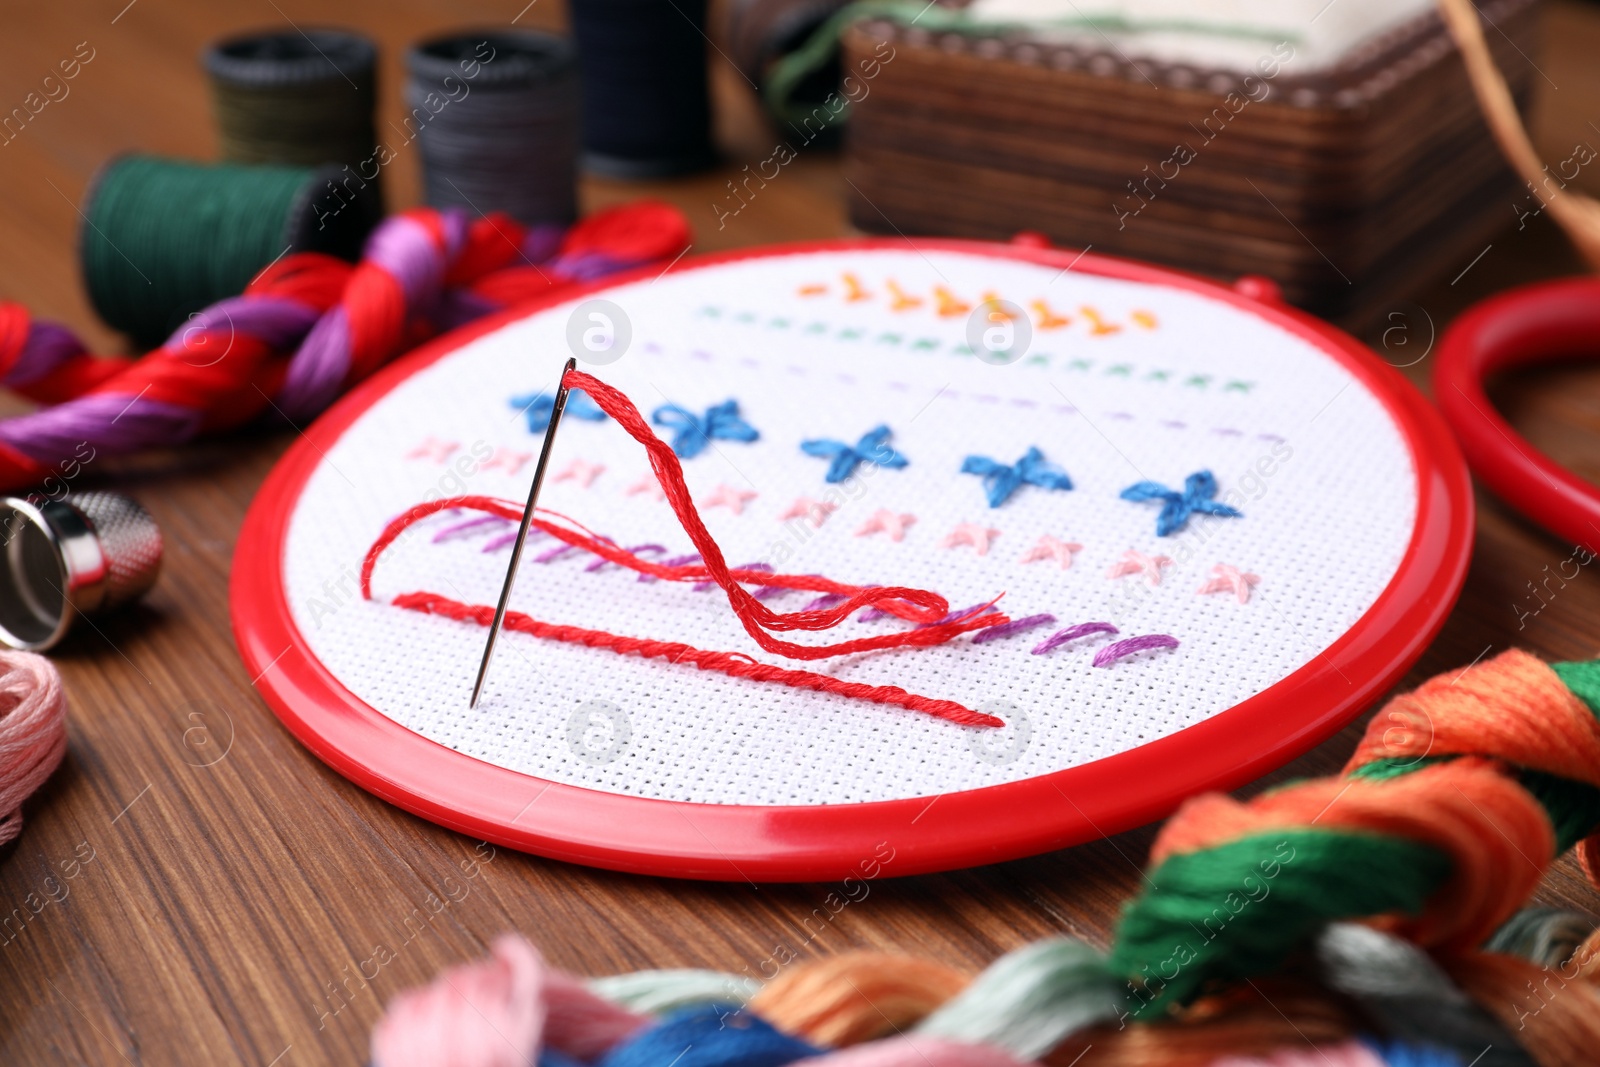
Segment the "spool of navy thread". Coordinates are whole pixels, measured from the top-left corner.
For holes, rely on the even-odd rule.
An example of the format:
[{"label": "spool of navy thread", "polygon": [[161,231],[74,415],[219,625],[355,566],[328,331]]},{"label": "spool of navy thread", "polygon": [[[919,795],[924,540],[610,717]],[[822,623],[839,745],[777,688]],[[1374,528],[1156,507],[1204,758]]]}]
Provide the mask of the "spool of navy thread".
[{"label": "spool of navy thread", "polygon": [[494,31],[459,33],[423,41],[407,54],[406,125],[416,129],[422,157],[425,201],[434,208],[463,207],[479,215],[502,210],[526,225],[570,223],[576,216],[576,166],[579,100],[574,49],[566,39],[537,31]]},{"label": "spool of navy thread", "polygon": [[715,164],[706,63],[706,0],[570,0],[570,18],[578,47],[582,93],[583,167],[600,176],[628,179],[658,178],[701,170]]}]

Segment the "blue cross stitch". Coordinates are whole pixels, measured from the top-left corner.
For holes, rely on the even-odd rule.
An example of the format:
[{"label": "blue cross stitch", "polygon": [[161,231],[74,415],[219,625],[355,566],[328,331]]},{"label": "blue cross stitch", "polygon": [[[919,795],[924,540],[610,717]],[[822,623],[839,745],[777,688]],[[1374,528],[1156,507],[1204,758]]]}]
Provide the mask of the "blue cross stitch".
[{"label": "blue cross stitch", "polygon": [[1157,518],[1156,534],[1164,537],[1186,526],[1191,515],[1197,513],[1221,517],[1243,517],[1241,512],[1235,508],[1214,500],[1218,487],[1215,477],[1208,469],[1188,475],[1182,494],[1153,481],[1141,481],[1123,490],[1120,495],[1122,499],[1137,502],[1161,500],[1162,506]]},{"label": "blue cross stitch", "polygon": [[801,442],[800,449],[808,455],[830,459],[830,464],[824,480],[829,483],[839,483],[848,478],[862,462],[867,462],[882,468],[902,468],[908,465],[908,460],[886,444],[893,431],[886,425],[879,425],[862,436],[854,447],[840,441],[828,439],[814,439]]},{"label": "blue cross stitch", "polygon": [[652,422],[675,432],[670,446],[681,459],[693,458],[705,450],[713,439],[751,442],[759,439],[759,432],[741,417],[737,401],[730,399],[707,409],[703,419],[676,404],[667,404],[657,408],[651,415]]},{"label": "blue cross stitch", "polygon": [[[554,404],[554,394],[544,391],[512,398],[509,406],[521,410],[526,417],[528,430],[533,433],[542,434],[546,429]],[[565,415],[589,421],[603,421],[608,417],[582,389],[573,389],[569,391]]]},{"label": "blue cross stitch", "polygon": [[1007,465],[985,456],[969,455],[962,462],[961,473],[981,475],[990,508],[999,508],[1023,483],[1053,490],[1072,490],[1073,484],[1064,470],[1046,460],[1038,447],[1031,447],[1014,465]]}]

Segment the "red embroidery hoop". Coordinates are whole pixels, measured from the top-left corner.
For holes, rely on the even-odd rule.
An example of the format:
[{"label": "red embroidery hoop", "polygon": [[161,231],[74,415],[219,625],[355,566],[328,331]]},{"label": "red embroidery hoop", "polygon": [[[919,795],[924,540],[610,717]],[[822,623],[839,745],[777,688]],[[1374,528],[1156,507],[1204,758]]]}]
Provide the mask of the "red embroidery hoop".
[{"label": "red embroidery hoop", "polygon": [[[1473,533],[1473,507],[1466,465],[1442,420],[1411,385],[1356,341],[1318,320],[1277,303],[1270,289],[1243,283],[1239,290],[1140,263],[1017,245],[928,240],[917,247],[991,256],[1199,292],[1269,321],[1331,356],[1380,400],[1406,442],[1417,473],[1417,516],[1405,557],[1372,608],[1322,654],[1263,692],[1194,726],[1114,756],[1026,780],[927,798],[812,806],[757,806],[694,804],[621,795],[538,779],[475,759],[411,732],[354,696],[316,659],[294,622],[284,590],[282,554],[295,503],[325,453],[364,412],[402,381],[472,340],[573,294],[519,308],[434,341],[368,380],[330,410],[285,455],[260,490],[241,530],[231,582],[232,621],[243,660],[270,707],[303,744],[342,775],[395,805],[468,835],[556,859],[630,872],[702,879],[764,881],[833,880],[851,875],[886,840],[895,848],[894,874],[915,874],[1002,861],[1084,842],[1159,819],[1197,791],[1235,788],[1290,760],[1338,731],[1402,676],[1442,626],[1465,580]],[[904,249],[897,239],[867,239],[804,243],[700,257],[677,264],[674,271],[795,252]],[[648,270],[594,285],[590,292],[649,276]]]},{"label": "red embroidery hoop", "polygon": [[1577,545],[1600,553],[1600,489],[1576,476],[1534,447],[1492,406],[1483,382],[1496,372],[1544,363],[1591,360],[1600,355],[1600,278],[1573,278],[1518,287],[1475,305],[1453,323],[1442,338],[1434,373],[1435,396],[1440,410],[1455,433],[1473,471],[1502,499],[1543,528]]}]

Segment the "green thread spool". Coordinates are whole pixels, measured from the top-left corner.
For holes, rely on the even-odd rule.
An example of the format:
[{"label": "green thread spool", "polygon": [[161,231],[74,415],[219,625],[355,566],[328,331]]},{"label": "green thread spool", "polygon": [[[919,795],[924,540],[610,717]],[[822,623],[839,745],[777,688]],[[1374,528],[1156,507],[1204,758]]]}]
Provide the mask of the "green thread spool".
[{"label": "green thread spool", "polygon": [[108,161],[92,181],[85,198],[79,246],[84,281],[93,306],[102,319],[147,349],[160,345],[192,312],[241,292],[260,270],[289,252],[319,251],[354,260],[371,225],[371,219],[324,189],[334,169],[272,166],[210,165],[131,154]]}]

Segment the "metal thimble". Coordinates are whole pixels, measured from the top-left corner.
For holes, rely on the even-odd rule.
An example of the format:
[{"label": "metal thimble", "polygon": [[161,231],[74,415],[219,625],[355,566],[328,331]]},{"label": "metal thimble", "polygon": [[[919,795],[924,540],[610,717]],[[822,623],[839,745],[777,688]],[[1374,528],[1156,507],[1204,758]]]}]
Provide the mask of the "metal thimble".
[{"label": "metal thimble", "polygon": [[79,492],[61,500],[32,501],[15,497],[0,498],[0,643],[20,650],[41,651],[57,645],[79,615],[94,615],[141,597],[155,583],[162,562],[163,542],[159,528],[146,510],[131,498],[108,492]]}]

